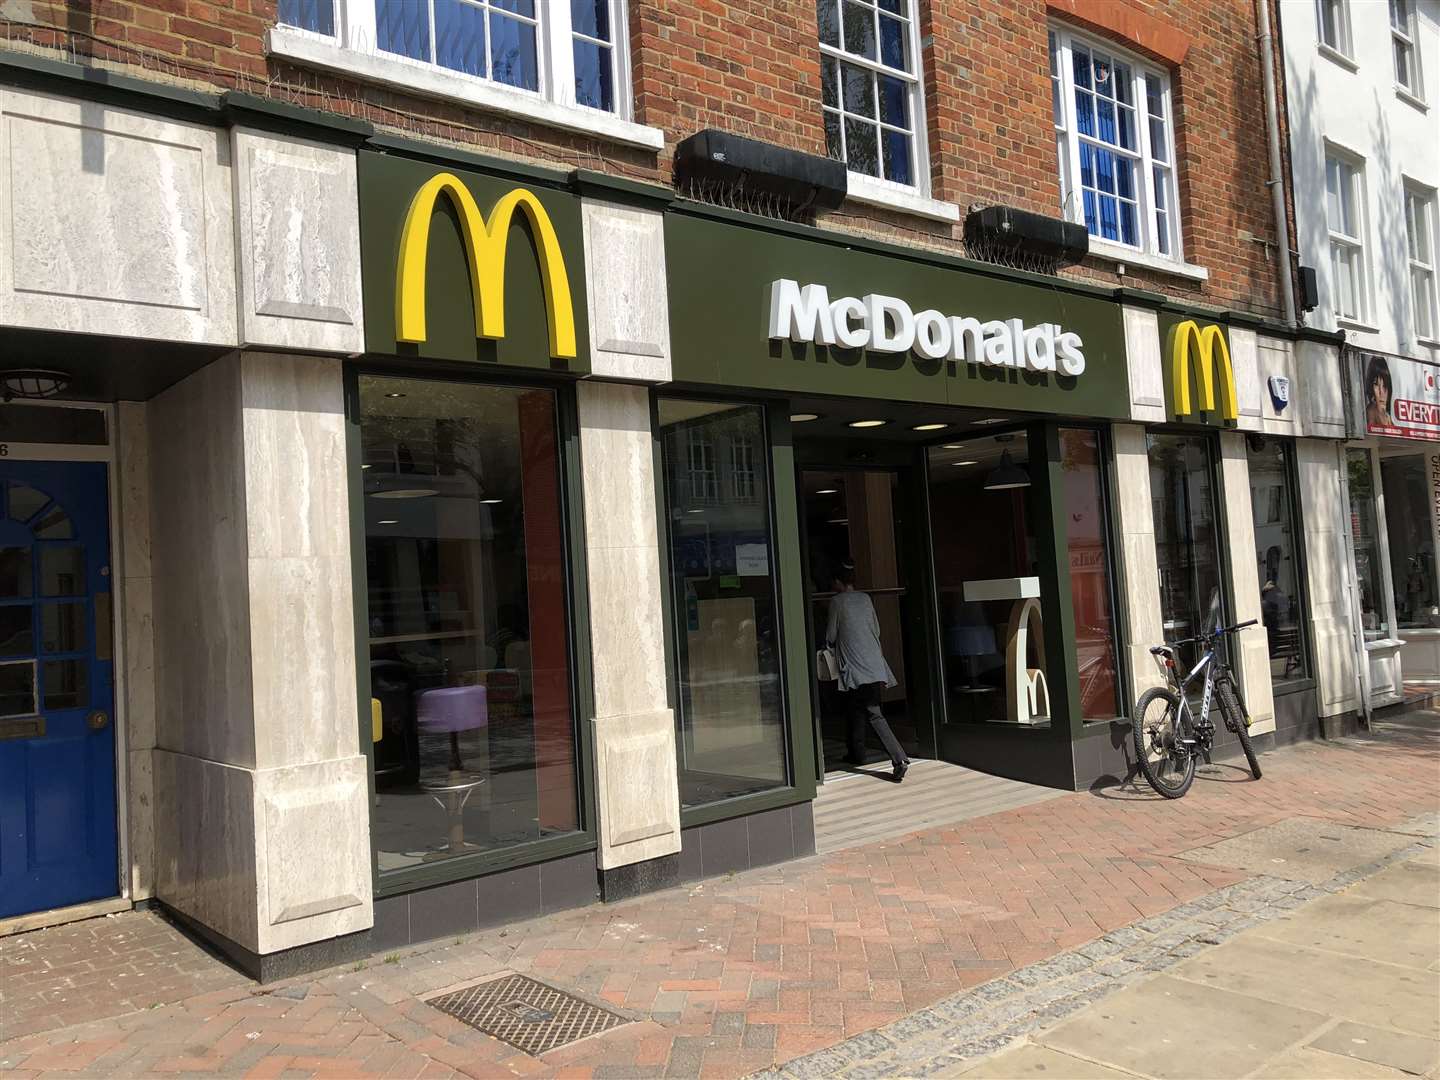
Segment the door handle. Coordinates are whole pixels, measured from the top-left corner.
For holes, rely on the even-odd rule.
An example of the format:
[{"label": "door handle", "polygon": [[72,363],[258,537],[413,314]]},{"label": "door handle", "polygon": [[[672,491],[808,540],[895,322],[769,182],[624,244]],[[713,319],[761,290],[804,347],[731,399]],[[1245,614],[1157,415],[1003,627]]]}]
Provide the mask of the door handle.
[{"label": "door handle", "polygon": [[102,730],[108,726],[110,722],[110,718],[109,713],[103,710],[94,710],[87,716],[86,723],[90,730],[94,731],[98,731]]}]

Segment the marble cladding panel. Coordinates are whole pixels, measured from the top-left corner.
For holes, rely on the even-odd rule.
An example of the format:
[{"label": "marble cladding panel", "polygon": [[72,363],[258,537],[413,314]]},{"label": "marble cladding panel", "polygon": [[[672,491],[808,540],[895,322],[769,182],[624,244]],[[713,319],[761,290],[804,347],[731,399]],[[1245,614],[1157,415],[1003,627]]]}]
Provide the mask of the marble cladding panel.
[{"label": "marble cladding panel", "polygon": [[1349,516],[1343,507],[1338,444],[1314,439],[1298,439],[1296,449],[1299,502],[1306,547],[1306,591],[1311,621],[1310,634],[1320,692],[1320,715],[1330,716],[1360,707],[1355,667],[1356,649],[1348,584],[1352,576],[1344,528]]},{"label": "marble cladding panel", "polygon": [[645,387],[610,383],[586,382],[575,387],[582,443],[582,460],[587,544],[591,547],[659,547],[649,393]]},{"label": "marble cladding panel", "polygon": [[663,635],[664,620],[660,593],[658,551],[652,547],[590,548],[587,553],[595,712],[598,717],[651,712],[667,706],[667,681]]},{"label": "marble cladding panel", "polygon": [[1401,656],[1405,683],[1422,683],[1433,686],[1440,682],[1440,630],[1406,630]]},{"label": "marble cladding panel", "polygon": [[1122,309],[1122,315],[1126,346],[1131,398],[1130,419],[1140,423],[1165,423],[1164,372],[1158,326],[1158,317],[1155,311],[1127,306]]},{"label": "marble cladding panel", "polygon": [[368,800],[368,765],[364,756],[358,756],[277,769],[259,769],[254,775],[256,798],[255,806],[256,862],[258,882],[258,944],[254,951],[268,953],[369,928],[373,923]]},{"label": "marble cladding panel", "polygon": [[163,749],[154,751],[155,895],[165,903],[253,952],[261,952],[257,898],[254,773],[250,770]]},{"label": "marble cladding panel", "polygon": [[1296,343],[1296,403],[1297,411],[1305,423],[1305,434],[1318,437],[1343,438],[1346,433],[1341,366],[1336,347],[1318,342],[1301,340]]},{"label": "marble cladding panel", "polygon": [[[1252,560],[1256,547],[1245,434],[1233,430],[1221,433],[1221,496],[1229,512],[1225,515],[1228,533],[1224,544],[1232,557],[1226,561],[1230,577],[1229,590],[1234,606],[1233,621],[1241,622],[1262,617],[1257,564]],[[1262,625],[1240,631],[1237,674],[1247,707],[1254,723],[1252,730],[1257,734],[1274,730],[1273,686],[1268,654],[1268,637]]]},{"label": "marble cladding panel", "polygon": [[672,710],[665,709],[654,712],[601,718],[594,722],[599,813],[599,864],[604,870],[680,851],[680,828],[674,717]]},{"label": "marble cladding panel", "polygon": [[240,334],[244,344],[356,354],[364,351],[355,152],[238,127],[231,132],[235,165],[240,275]]},{"label": "marble cladding panel", "polygon": [[669,382],[672,372],[668,315],[668,299],[662,215],[657,211],[632,208],[584,199],[582,213],[592,375],[652,382]]},{"label": "marble cladding panel", "polygon": [[248,556],[245,529],[244,458],[238,354],[228,354],[152,399],[149,405],[151,500],[157,745],[176,752],[228,763],[254,766],[255,750],[251,689]]},{"label": "marble cladding panel", "polygon": [[160,119],[96,103],[6,89],[0,92],[0,173],[8,182],[7,198],[0,214],[0,325],[220,344],[236,343],[234,227],[229,145],[219,130]]},{"label": "marble cladding panel", "polygon": [[121,402],[116,405],[117,482],[119,499],[122,557],[121,574],[123,578],[147,578],[151,576],[150,501],[150,455],[147,407],[143,402]]},{"label": "marble cladding panel", "polygon": [[153,583],[151,578],[125,578],[121,583],[121,637],[123,645],[123,703],[127,745],[132,749],[149,749],[156,745],[155,641],[154,636]]},{"label": "marble cladding panel", "polygon": [[246,534],[249,558],[350,557],[342,365],[339,359],[247,352],[241,358],[246,518]]},{"label": "marble cladding panel", "polygon": [[358,741],[353,596],[350,559],[313,557],[251,559],[249,565],[249,648],[252,672],[255,759],[258,767],[269,768],[346,757],[359,751]]},{"label": "marble cladding panel", "polygon": [[1118,583],[1123,592],[1126,627],[1125,639],[1130,643],[1131,694],[1136,698],[1148,688],[1163,684],[1163,679],[1147,649],[1165,638],[1158,604],[1159,582],[1151,501],[1148,449],[1144,429],[1138,425],[1118,424],[1112,428],[1116,506],[1120,526],[1122,563]]},{"label": "marble cladding panel", "polygon": [[147,899],[154,894],[155,865],[154,806],[154,752],[152,748],[132,749],[126,752],[126,791],[127,854],[128,858],[127,877],[130,900]]},{"label": "marble cladding panel", "polygon": [[1262,399],[1266,392],[1263,386],[1264,378],[1259,367],[1257,336],[1254,331],[1232,326],[1228,331],[1229,347],[1235,379],[1240,418],[1239,427],[1243,430],[1261,430],[1263,406]]},{"label": "marble cladding panel", "polygon": [[[1298,419],[1301,409],[1299,398],[1300,390],[1295,369],[1295,350],[1293,341],[1259,335],[1257,350],[1262,396],[1262,430],[1268,434],[1282,436],[1297,436],[1303,431],[1303,420]],[[1272,376],[1281,376],[1289,380],[1291,401],[1278,411],[1269,389],[1269,381]]]}]

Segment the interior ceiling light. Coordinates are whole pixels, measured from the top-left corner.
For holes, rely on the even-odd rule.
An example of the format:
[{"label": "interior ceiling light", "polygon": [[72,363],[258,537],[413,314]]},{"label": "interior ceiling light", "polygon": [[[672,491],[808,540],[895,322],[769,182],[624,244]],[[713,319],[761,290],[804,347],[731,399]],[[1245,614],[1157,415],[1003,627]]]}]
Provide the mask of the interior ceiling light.
[{"label": "interior ceiling light", "polygon": [[819,495],[832,495],[837,493],[837,489],[830,488],[828,489],[820,489],[815,493]]},{"label": "interior ceiling light", "polygon": [[792,413],[789,418],[791,422],[800,423],[814,421],[820,419],[819,414],[803,412],[798,413]]},{"label": "interior ceiling light", "polygon": [[397,488],[370,493],[373,498],[382,499],[414,499],[434,496],[439,493],[434,489],[428,488]]},{"label": "interior ceiling light", "polygon": [[988,476],[984,485],[985,490],[995,491],[1016,489],[1030,486],[1031,481],[1027,472],[1013,463],[1008,448],[1002,454],[999,464]]},{"label": "interior ceiling light", "polygon": [[0,386],[3,390],[3,398],[7,402],[15,398],[34,399],[44,399],[54,397],[67,389],[70,383],[70,376],[58,371],[39,369],[15,369],[0,372]]},{"label": "interior ceiling light", "polygon": [[393,525],[398,524],[398,520],[394,519],[385,519],[378,522],[379,525]]},{"label": "interior ceiling light", "polygon": [[480,500],[482,505],[496,505],[501,503],[504,501],[499,498],[487,498]]},{"label": "interior ceiling light", "polygon": [[967,460],[963,461],[959,461],[951,463],[954,466],[970,466],[978,464],[978,462],[973,460]]},{"label": "interior ceiling light", "polygon": [[959,450],[964,448],[963,444],[944,444],[940,449],[949,450]]},{"label": "interior ceiling light", "polygon": [[837,518],[833,519],[827,519],[826,523],[835,524],[848,524],[848,518]]},{"label": "interior ceiling light", "polygon": [[393,399],[403,398],[407,395],[402,392],[386,392],[385,397]]},{"label": "interior ceiling light", "polygon": [[857,429],[874,428],[886,425],[889,421],[881,419],[867,419],[853,421],[848,423],[848,427]]},{"label": "interior ceiling light", "polygon": [[990,418],[982,419],[973,422],[974,426],[994,425],[1009,422],[1009,418],[999,417],[994,417]]},{"label": "interior ceiling light", "polygon": [[933,422],[913,425],[910,430],[917,432],[925,432],[941,430],[949,426],[947,423]]}]

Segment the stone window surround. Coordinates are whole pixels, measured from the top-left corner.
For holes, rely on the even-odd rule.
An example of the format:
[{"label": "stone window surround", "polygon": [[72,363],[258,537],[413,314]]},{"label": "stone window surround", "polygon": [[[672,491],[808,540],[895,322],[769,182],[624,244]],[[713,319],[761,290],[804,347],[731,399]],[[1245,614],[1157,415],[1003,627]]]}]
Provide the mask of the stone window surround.
[{"label": "stone window surround", "polygon": [[[542,86],[537,93],[373,49],[373,24],[343,16],[365,9],[360,0],[337,0],[342,17],[333,36],[282,25],[273,26],[266,32],[266,52],[303,64],[431,97],[457,101],[470,106],[655,151],[664,148],[664,131],[633,122],[628,39],[625,33],[614,33],[616,111],[611,113],[577,104],[565,73],[569,68],[570,26],[550,17],[542,21],[539,45]],[[624,0],[613,0],[616,30],[628,26]]]}]

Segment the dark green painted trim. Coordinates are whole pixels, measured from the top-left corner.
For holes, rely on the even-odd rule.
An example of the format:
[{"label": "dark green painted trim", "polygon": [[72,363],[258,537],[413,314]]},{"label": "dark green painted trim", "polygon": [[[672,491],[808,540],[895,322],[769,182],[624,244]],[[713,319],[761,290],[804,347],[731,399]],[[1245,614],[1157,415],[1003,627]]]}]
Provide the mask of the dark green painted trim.
[{"label": "dark green painted trim", "polygon": [[587,169],[577,169],[570,173],[570,183],[573,190],[583,196],[651,209],[664,209],[678,197],[673,188],[633,180]]},{"label": "dark green painted trim", "polygon": [[375,132],[371,122],[311,109],[275,99],[232,90],[221,95],[219,105],[222,122],[229,126],[245,126],[304,137],[314,138],[323,135],[329,142],[356,147]]},{"label": "dark green painted trim", "polygon": [[366,147],[373,151],[405,157],[445,166],[456,166],[522,182],[562,190],[569,188],[569,172],[540,167],[513,160],[494,157],[446,146],[389,134],[377,133],[366,140]]},{"label": "dark green painted trim", "polygon": [[568,638],[571,678],[572,722],[576,740],[575,775],[579,829],[571,833],[434,863],[380,873],[371,829],[371,858],[374,895],[381,898],[533,864],[596,849],[596,796],[594,779],[593,670],[584,543],[579,427],[573,381],[556,378],[516,377],[524,372],[489,372],[481,379],[468,365],[439,363],[407,363],[381,357],[346,365],[345,381],[347,466],[349,471],[351,549],[360,744],[366,757],[371,809],[374,804],[374,779],[370,708],[368,585],[366,571],[358,380],[366,375],[537,387],[555,392],[556,406],[566,590],[570,627]]},{"label": "dark green painted trim", "polygon": [[782,665],[788,709],[787,721],[793,788],[803,801],[814,797],[816,790],[814,726],[810,703],[812,660],[808,650],[808,605],[800,553],[799,493],[797,489],[794,448],[787,404],[764,405],[771,455],[771,507],[778,579],[778,614],[782,628]]},{"label": "dark green painted trim", "polygon": [[1167,296],[1161,293],[1127,286],[1121,286],[1113,289],[1113,296],[1116,301],[1130,306],[1159,308],[1168,302]]},{"label": "dark green painted trim", "polygon": [[185,89],[135,77],[106,69],[85,66],[36,55],[0,49],[0,84],[84,97],[119,107],[139,109],[174,119],[209,124],[220,123],[220,99],[218,95]]}]

